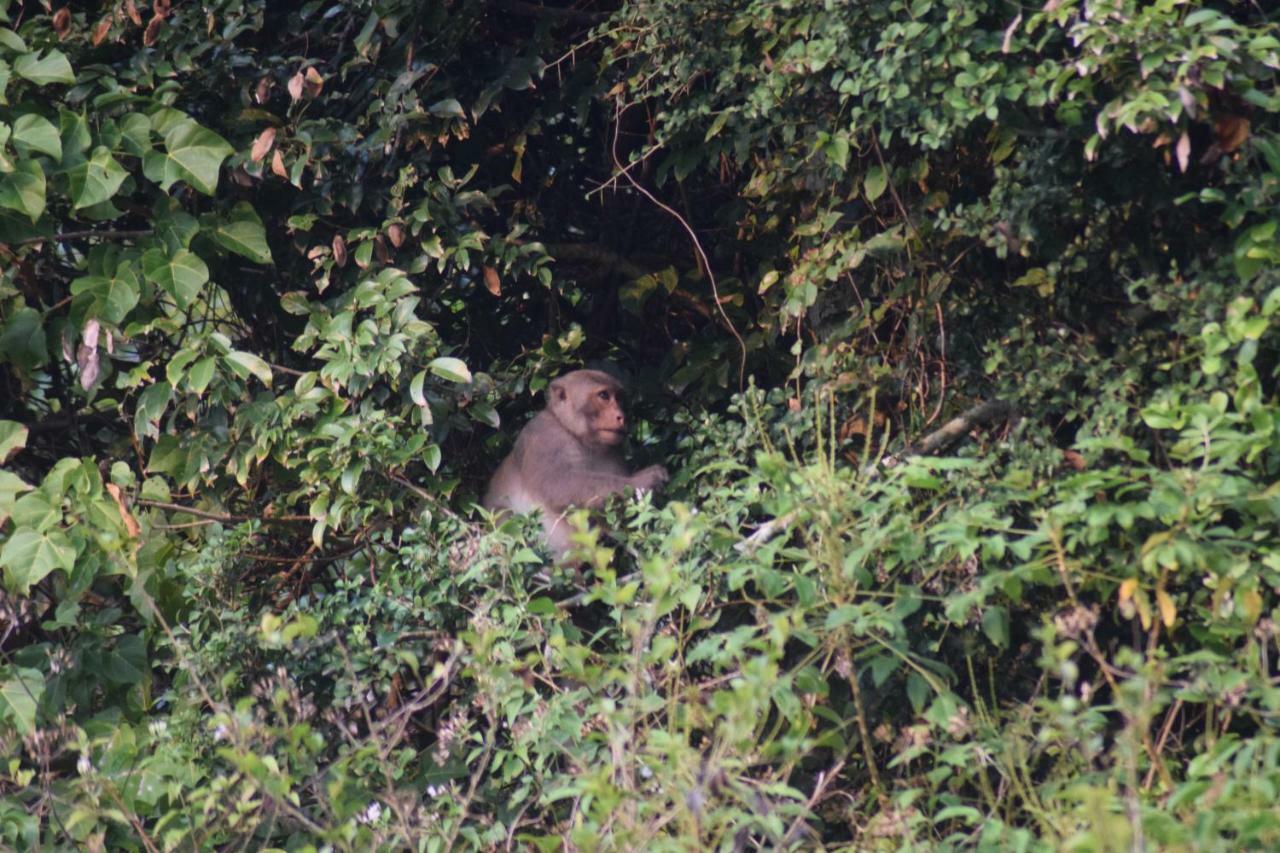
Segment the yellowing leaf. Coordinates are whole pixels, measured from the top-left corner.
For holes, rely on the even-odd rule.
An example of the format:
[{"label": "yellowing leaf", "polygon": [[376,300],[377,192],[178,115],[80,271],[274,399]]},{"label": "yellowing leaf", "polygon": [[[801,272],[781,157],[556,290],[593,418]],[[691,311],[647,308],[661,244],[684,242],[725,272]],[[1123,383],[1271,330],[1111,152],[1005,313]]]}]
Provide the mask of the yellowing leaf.
[{"label": "yellowing leaf", "polygon": [[1128,578],[1122,582],[1119,588],[1118,599],[1121,604],[1131,599],[1137,589],[1138,583],[1137,578]]},{"label": "yellowing leaf", "polygon": [[1171,628],[1175,622],[1177,614],[1176,607],[1172,599],[1164,589],[1157,589],[1155,595],[1162,622],[1166,628]]}]

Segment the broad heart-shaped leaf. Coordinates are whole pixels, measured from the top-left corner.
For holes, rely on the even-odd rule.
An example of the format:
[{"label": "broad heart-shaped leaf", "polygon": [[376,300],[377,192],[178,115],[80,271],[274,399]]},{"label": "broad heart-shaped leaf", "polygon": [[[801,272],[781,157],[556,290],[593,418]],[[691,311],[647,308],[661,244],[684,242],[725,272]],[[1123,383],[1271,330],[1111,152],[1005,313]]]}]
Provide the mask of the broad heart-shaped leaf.
[{"label": "broad heart-shaped leaf", "polygon": [[0,464],[4,463],[11,453],[26,446],[28,434],[27,428],[18,422],[7,420],[0,420]]},{"label": "broad heart-shaped leaf", "polygon": [[433,373],[447,380],[459,383],[468,383],[472,382],[472,376],[464,362],[459,359],[450,357],[440,357],[431,361],[428,366]]},{"label": "broad heart-shaped leaf", "polygon": [[12,142],[20,153],[26,155],[33,151],[49,155],[56,161],[60,161],[62,156],[61,138],[58,129],[44,117],[33,113],[27,113],[14,120],[12,132]]},{"label": "broad heart-shaped leaf", "polygon": [[37,53],[28,53],[15,60],[13,67],[14,73],[38,85],[57,83],[71,84],[75,82],[75,76],[71,66],[64,54],[54,48],[42,57]]},{"label": "broad heart-shaped leaf", "polygon": [[97,146],[88,160],[79,159],[67,167],[71,196],[76,209],[86,208],[110,199],[118,190],[129,173],[113,158],[109,150],[103,146]]},{"label": "broad heart-shaped leaf", "polygon": [[[233,149],[221,136],[191,120],[187,119],[174,125],[165,132],[166,164],[164,176],[159,182],[166,192],[175,177],[183,179],[200,192],[212,196],[216,191],[220,167],[223,161],[233,153]],[[177,170],[170,170],[167,164],[172,164]]]},{"label": "broad heart-shaped leaf", "polygon": [[24,596],[29,594],[30,587],[53,571],[60,568],[70,572],[74,565],[75,551],[61,530],[53,530],[43,533],[27,528],[18,528],[0,550],[0,564],[5,570],[5,587]]},{"label": "broad heart-shaped leaf", "polygon": [[0,176],[0,207],[12,209],[28,216],[32,223],[36,222],[44,211],[46,199],[46,179],[40,163],[34,160],[22,160],[17,163],[13,171]]},{"label": "broad heart-shaped leaf", "polygon": [[140,289],[137,277],[128,263],[121,263],[114,277],[96,276],[86,276],[74,280],[71,285],[71,291],[73,295],[87,294],[91,301],[85,312],[86,318],[94,318],[113,324],[120,324],[137,303],[140,295]]},{"label": "broad heart-shaped leaf", "polygon": [[13,671],[16,677],[0,682],[0,720],[10,721],[19,735],[25,736],[34,730],[38,704],[45,690],[45,682],[40,670],[28,668],[20,668]]},{"label": "broad heart-shaped leaf", "polygon": [[183,248],[170,256],[160,249],[153,249],[146,252],[141,259],[146,279],[156,284],[173,297],[179,308],[185,310],[198,297],[201,288],[209,279],[209,268],[197,255]]},{"label": "broad heart-shaped leaf", "polygon": [[231,211],[229,217],[215,226],[214,235],[218,242],[228,249],[263,264],[272,263],[272,257],[266,239],[264,226],[253,208],[247,202],[239,202]]}]

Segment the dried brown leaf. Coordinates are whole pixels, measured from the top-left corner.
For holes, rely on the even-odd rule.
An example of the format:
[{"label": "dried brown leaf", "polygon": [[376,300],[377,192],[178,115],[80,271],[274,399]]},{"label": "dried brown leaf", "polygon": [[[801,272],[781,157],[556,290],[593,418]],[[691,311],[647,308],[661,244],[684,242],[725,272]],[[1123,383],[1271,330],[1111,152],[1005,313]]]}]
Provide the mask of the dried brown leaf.
[{"label": "dried brown leaf", "polygon": [[125,0],[124,9],[130,20],[137,26],[142,26],[143,22],[142,18],[135,4],[134,0]]},{"label": "dried brown leaf", "polygon": [[251,158],[254,163],[261,162],[266,156],[273,146],[277,131],[275,127],[267,127],[256,139],[251,150]]},{"label": "dried brown leaf", "polygon": [[92,46],[98,46],[106,39],[111,30],[112,22],[110,16],[101,19],[92,32],[91,41]]},{"label": "dried brown leaf", "polygon": [[281,151],[277,148],[272,154],[271,168],[273,173],[282,178],[288,180],[289,176],[283,160]]},{"label": "dried brown leaf", "polygon": [[1185,172],[1188,166],[1190,151],[1190,142],[1189,135],[1184,130],[1177,143],[1175,149],[1175,153],[1180,172]]},{"label": "dried brown leaf", "polygon": [[115,501],[123,523],[130,538],[137,538],[140,534],[140,526],[129,510],[122,490],[115,483],[108,483],[105,488]]},{"label": "dried brown leaf", "polygon": [[1216,118],[1214,124],[1215,141],[1223,153],[1229,153],[1239,148],[1249,138],[1251,125],[1248,119],[1238,115],[1226,114]]},{"label": "dried brown leaf", "polygon": [[164,20],[164,16],[160,14],[156,14],[147,26],[144,32],[143,39],[144,46],[151,46],[157,41],[160,28]]},{"label": "dried brown leaf", "polygon": [[394,247],[398,248],[403,244],[405,237],[405,231],[402,225],[398,223],[394,223],[388,227],[387,232],[388,237]]},{"label": "dried brown leaf", "polygon": [[319,96],[323,87],[324,80],[314,67],[308,67],[305,73],[303,89],[303,95],[309,99],[313,99]]},{"label": "dried brown leaf", "polygon": [[264,76],[259,80],[255,89],[255,99],[258,104],[264,103],[268,97],[273,84],[272,79],[268,76]]},{"label": "dried brown leaf", "polygon": [[297,101],[302,97],[303,92],[304,78],[302,72],[298,72],[288,81],[287,88],[292,100]]},{"label": "dried brown leaf", "polygon": [[483,274],[486,288],[492,295],[496,297],[501,295],[501,283],[497,270],[490,266],[483,267]]},{"label": "dried brown leaf", "polygon": [[68,33],[70,22],[70,12],[67,7],[63,7],[54,13],[52,20],[52,26],[61,41]]},{"label": "dried brown leaf", "polygon": [[341,235],[335,234],[332,241],[332,249],[335,261],[339,267],[345,266],[347,259],[347,253],[345,240]]}]

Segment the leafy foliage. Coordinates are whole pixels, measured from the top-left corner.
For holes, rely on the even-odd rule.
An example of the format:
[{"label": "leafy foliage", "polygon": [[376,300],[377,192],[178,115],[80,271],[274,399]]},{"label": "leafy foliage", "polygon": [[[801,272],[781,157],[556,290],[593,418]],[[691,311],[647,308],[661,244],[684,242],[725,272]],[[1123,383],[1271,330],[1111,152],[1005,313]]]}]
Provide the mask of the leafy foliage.
[{"label": "leafy foliage", "polygon": [[[0,754],[0,846],[34,847],[730,847],[1269,848],[1275,846],[1280,479],[1277,19],[1263,5],[1063,0],[1036,9],[937,0],[580,3],[222,0],[44,4],[0,1]],[[484,519],[470,504],[540,389],[563,368],[601,360],[635,374],[638,453],[678,472],[665,498],[618,501],[581,538],[582,570],[546,565],[529,518]],[[971,438],[944,457],[912,455],[908,446],[975,401],[1000,398],[1017,413],[1008,424],[961,425]]]}]

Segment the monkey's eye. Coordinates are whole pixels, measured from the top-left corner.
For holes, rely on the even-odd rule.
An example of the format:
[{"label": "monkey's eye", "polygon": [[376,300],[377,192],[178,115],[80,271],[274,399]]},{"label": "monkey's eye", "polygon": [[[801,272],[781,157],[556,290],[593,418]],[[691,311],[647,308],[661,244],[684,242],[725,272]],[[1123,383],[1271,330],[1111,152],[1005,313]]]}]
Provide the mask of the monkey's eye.
[{"label": "monkey's eye", "polygon": [[598,398],[603,401],[607,402],[610,398],[610,392],[606,390],[603,390],[598,393]]}]

